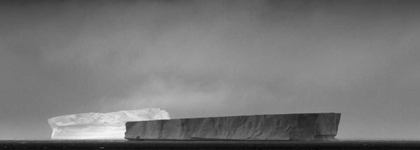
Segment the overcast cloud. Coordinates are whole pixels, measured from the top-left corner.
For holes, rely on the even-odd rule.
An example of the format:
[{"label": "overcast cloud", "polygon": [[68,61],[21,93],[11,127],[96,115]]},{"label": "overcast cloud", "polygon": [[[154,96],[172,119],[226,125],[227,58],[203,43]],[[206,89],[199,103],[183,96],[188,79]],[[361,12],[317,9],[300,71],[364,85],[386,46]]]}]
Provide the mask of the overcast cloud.
[{"label": "overcast cloud", "polygon": [[419,1],[360,1],[284,0],[236,1],[203,0],[189,1],[161,1],[14,1],[0,2],[0,133],[0,139],[48,139],[52,132],[46,120],[55,116],[87,112],[105,112],[152,107],[167,110],[172,118],[231,115],[279,113],[342,112],[342,117],[337,138],[420,138],[420,91],[420,22]]}]

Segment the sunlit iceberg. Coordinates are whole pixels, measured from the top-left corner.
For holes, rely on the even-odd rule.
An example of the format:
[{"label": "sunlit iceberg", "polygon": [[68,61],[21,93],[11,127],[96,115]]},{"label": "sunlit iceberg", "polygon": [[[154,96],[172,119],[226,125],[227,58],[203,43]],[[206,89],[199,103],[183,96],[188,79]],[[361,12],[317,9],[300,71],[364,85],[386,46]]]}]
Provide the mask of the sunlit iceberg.
[{"label": "sunlit iceberg", "polygon": [[145,108],[147,109],[133,110],[124,110],[116,112],[102,113],[93,113],[95,112],[88,113],[74,114],[54,117],[47,120],[52,129],[51,139],[124,139],[124,134],[126,130],[125,123],[129,121],[163,120],[170,119],[168,114],[165,110],[161,110],[158,108]]}]

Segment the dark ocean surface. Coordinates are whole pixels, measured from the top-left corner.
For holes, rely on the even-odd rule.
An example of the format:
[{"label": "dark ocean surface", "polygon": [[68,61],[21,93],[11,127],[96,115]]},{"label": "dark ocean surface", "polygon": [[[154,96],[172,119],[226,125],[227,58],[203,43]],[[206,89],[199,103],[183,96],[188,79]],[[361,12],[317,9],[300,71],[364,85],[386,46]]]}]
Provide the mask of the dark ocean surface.
[{"label": "dark ocean surface", "polygon": [[420,149],[420,140],[351,140],[329,141],[137,141],[115,140],[4,140],[0,142],[0,149],[67,149],[65,150],[74,149],[290,149],[294,150],[313,149]]}]

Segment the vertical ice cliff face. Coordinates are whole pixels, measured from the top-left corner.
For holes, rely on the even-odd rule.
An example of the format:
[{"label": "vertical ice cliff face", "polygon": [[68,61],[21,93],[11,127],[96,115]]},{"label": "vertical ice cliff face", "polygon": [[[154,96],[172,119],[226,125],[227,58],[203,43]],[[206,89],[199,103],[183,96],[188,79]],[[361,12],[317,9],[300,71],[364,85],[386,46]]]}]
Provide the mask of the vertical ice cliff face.
[{"label": "vertical ice cliff face", "polygon": [[299,140],[303,141],[310,140],[335,140],[341,115],[340,113],[304,113],[302,114],[277,114],[261,115],[239,116],[212,117],[202,118],[189,118],[165,120],[143,121],[127,122],[126,127],[125,138],[129,140]]},{"label": "vertical ice cliff face", "polygon": [[163,120],[170,119],[168,114],[165,110],[161,110],[158,108],[145,108],[147,109],[133,110],[124,110],[116,112],[104,113],[88,113],[74,114],[54,117],[47,120],[52,129],[51,139],[124,139],[125,127],[125,123],[129,121]]}]

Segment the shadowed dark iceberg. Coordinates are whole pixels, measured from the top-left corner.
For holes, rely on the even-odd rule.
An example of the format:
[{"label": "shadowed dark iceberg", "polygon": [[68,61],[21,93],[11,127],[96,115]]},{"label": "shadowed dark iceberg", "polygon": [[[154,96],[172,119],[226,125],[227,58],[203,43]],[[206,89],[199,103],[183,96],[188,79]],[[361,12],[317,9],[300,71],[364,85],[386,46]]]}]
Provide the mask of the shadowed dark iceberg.
[{"label": "shadowed dark iceberg", "polygon": [[339,113],[312,113],[308,114],[277,114],[263,115],[241,116],[214,117],[202,118],[193,118],[177,119],[163,120],[143,121],[127,122],[126,125],[125,139],[132,140],[334,140],[337,133],[341,114]]}]

